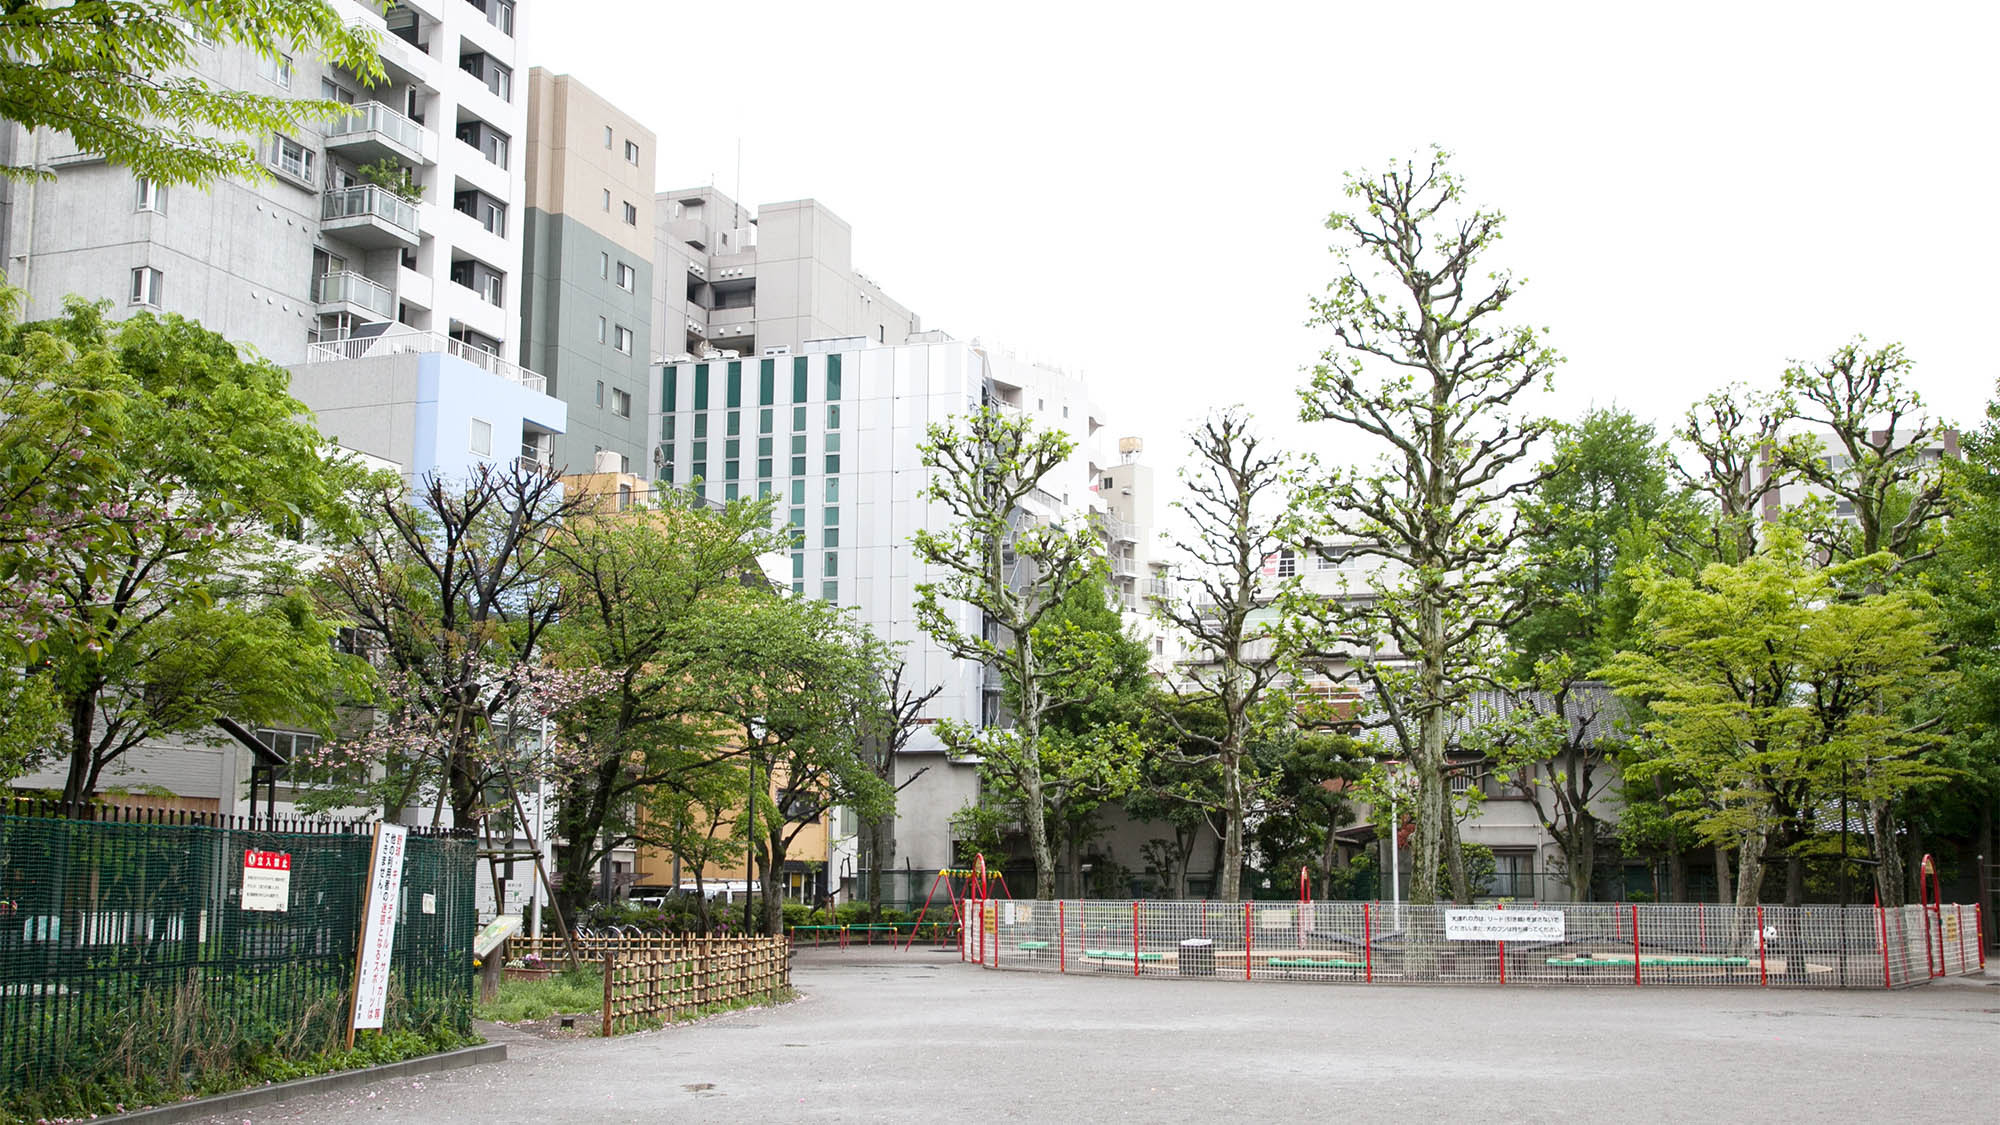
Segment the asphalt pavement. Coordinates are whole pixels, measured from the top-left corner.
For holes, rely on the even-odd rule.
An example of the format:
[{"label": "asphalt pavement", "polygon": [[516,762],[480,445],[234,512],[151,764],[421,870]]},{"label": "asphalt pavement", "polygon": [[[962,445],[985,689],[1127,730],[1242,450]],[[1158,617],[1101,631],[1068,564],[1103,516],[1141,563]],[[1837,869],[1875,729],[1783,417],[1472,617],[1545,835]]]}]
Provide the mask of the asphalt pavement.
[{"label": "asphalt pavement", "polygon": [[1115,974],[1052,975],[977,970],[948,954],[880,949],[800,950],[793,964],[799,1001],[612,1040],[540,1040],[489,1029],[509,1042],[509,1061],[301,1100],[214,1120],[215,1125],[390,1123],[874,1121],[1549,1121],[2000,1121],[2000,978],[1950,981],[1898,992],[1413,987],[1131,979]]}]

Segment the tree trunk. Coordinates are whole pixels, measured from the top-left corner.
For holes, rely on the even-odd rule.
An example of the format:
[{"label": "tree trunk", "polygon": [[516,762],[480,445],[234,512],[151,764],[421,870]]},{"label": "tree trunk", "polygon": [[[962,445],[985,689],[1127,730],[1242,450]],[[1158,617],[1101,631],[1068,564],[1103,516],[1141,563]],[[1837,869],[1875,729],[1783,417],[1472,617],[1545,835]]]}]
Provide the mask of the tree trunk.
[{"label": "tree trunk", "polygon": [[1759,903],[1763,870],[1762,858],[1766,847],[1766,839],[1762,830],[1755,830],[1740,844],[1735,905],[1744,910],[1753,908]]},{"label": "tree trunk", "polygon": [[1438,880],[1445,844],[1448,796],[1444,776],[1446,714],[1436,703],[1443,694],[1444,666],[1444,629],[1438,591],[1427,587],[1420,594],[1420,666],[1418,698],[1424,706],[1419,715],[1419,736],[1413,763],[1418,783],[1415,814],[1410,897],[1412,904],[1434,905],[1438,899]]},{"label": "tree trunk", "polygon": [[1580,813],[1569,830],[1559,841],[1565,844],[1564,851],[1567,865],[1571,902],[1590,902],[1595,866],[1596,826],[1594,816],[1588,813]]},{"label": "tree trunk", "polygon": [[[1922,884],[1923,877],[1921,863],[1926,847],[1920,824],[1914,819],[1905,824],[1905,838],[1907,842],[1905,880],[1908,890],[1902,902],[1921,902],[1923,893]],[[1893,828],[1896,819],[1892,813],[1885,813],[1885,821]],[[1885,847],[1885,854],[1895,854],[1895,847]]]},{"label": "tree trunk", "polygon": [[1454,901],[1462,905],[1469,904],[1471,900],[1471,890],[1455,816],[1447,809],[1445,819],[1446,834],[1444,841],[1445,863]]},{"label": "tree trunk", "polygon": [[1718,842],[1713,848],[1717,885],[1717,903],[1724,905],[1732,904],[1735,899],[1732,885],[1730,855],[1728,849]]},{"label": "tree trunk", "polygon": [[783,900],[779,885],[785,849],[782,821],[776,829],[768,833],[769,848],[759,873],[759,892],[762,899],[761,933],[775,936],[783,933]]},{"label": "tree trunk", "polygon": [[1244,842],[1244,807],[1240,745],[1223,748],[1222,754],[1225,830],[1221,870],[1215,897],[1220,901],[1233,903],[1241,900],[1241,878]]},{"label": "tree trunk", "polygon": [[1668,900],[1675,903],[1685,903],[1689,900],[1687,863],[1685,853],[1679,848],[1669,843],[1665,857],[1668,873]]},{"label": "tree trunk", "polygon": [[96,692],[87,690],[72,701],[70,709],[70,757],[63,795],[64,803],[74,806],[85,803],[94,795],[96,774],[94,767],[94,725]]},{"label": "tree trunk", "polygon": [[877,819],[872,825],[868,836],[870,843],[868,863],[864,869],[869,887],[868,902],[870,920],[879,919],[882,910],[883,884],[886,875],[892,867],[896,849],[893,813]]},{"label": "tree trunk", "polygon": [[1787,846],[1785,906],[1794,908],[1802,906],[1804,902],[1805,885],[1803,856],[1798,853],[1799,844],[1795,841]]}]

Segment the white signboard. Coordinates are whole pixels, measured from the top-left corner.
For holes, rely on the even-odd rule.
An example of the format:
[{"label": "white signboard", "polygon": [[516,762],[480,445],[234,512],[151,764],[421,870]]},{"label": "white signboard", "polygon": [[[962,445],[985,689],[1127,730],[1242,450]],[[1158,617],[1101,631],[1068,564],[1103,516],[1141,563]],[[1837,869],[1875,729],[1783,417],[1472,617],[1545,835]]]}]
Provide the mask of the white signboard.
[{"label": "white signboard", "polygon": [[287,912],[288,908],[291,856],[287,853],[250,849],[245,852],[240,905],[245,910]]},{"label": "white signboard", "polygon": [[353,1029],[383,1027],[408,828],[394,825],[377,824],[370,877],[364,905],[364,922],[356,972]]},{"label": "white signboard", "polygon": [[1462,941],[1564,941],[1564,915],[1562,911],[1523,910],[1449,909],[1445,912],[1445,935],[1448,940]]}]

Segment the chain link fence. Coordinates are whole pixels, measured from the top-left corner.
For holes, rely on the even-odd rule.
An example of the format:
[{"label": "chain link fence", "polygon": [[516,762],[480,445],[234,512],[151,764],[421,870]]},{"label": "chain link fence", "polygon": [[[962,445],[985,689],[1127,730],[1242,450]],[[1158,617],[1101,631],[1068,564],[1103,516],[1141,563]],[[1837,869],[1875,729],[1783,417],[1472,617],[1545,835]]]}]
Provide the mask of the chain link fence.
[{"label": "chain link fence", "polygon": [[[341,1047],[351,1000],[362,905],[371,853],[372,825],[258,820],[188,812],[66,807],[16,800],[0,806],[0,1097],[59,1081],[82,1087],[100,1079],[175,1082],[257,1056],[304,1058]],[[468,835],[410,829],[395,938],[386,1028],[471,1033],[474,842]],[[242,901],[248,852],[283,853],[290,873],[284,909],[246,909]]]},{"label": "chain link fence", "polygon": [[1872,906],[1736,907],[1706,905],[1570,904],[1523,909],[1342,902],[1276,904],[1093,900],[1019,901],[986,899],[962,903],[961,955],[986,967],[1049,972],[1332,982],[1595,986],[1714,986],[1816,988],[1895,988],[1983,970],[1982,917],[1974,905],[1878,909]]}]

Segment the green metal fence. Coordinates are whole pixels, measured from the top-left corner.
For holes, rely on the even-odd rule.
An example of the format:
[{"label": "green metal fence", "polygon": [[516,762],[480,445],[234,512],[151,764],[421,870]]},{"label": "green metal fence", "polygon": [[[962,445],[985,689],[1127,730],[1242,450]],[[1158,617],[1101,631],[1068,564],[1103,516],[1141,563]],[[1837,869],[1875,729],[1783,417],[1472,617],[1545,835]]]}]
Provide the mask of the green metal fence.
[{"label": "green metal fence", "polygon": [[[261,820],[158,810],[68,809],[42,802],[0,802],[0,1097],[60,1082],[83,1087],[102,1080],[167,1083],[259,1055],[302,1059],[339,1046],[344,1037],[373,825]],[[470,1033],[475,841],[468,836],[412,828],[405,861],[386,1028]],[[290,885],[286,911],[248,910],[240,902],[247,850],[288,854]]]}]

